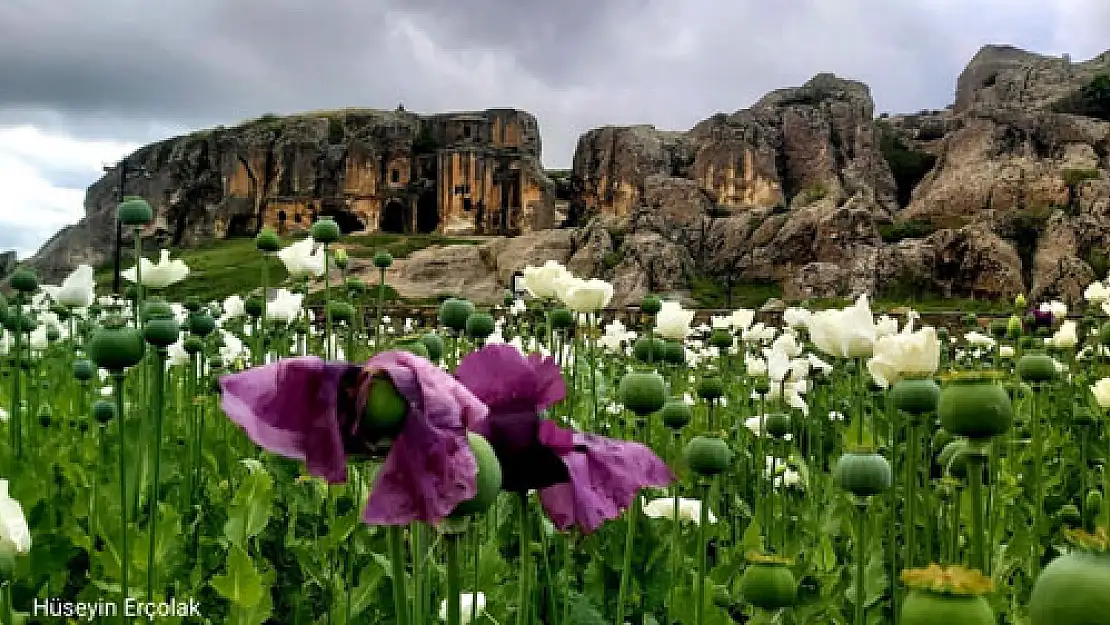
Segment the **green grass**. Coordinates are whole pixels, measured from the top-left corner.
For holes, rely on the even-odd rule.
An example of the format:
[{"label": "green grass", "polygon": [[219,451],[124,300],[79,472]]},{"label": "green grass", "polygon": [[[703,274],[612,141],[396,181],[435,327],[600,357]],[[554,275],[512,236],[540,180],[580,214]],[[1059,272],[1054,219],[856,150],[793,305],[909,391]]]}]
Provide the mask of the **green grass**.
[{"label": "green grass", "polygon": [[[203,302],[222,299],[233,294],[243,295],[261,285],[262,255],[256,250],[253,238],[237,238],[211,242],[199,247],[171,250],[171,258],[181,258],[190,268],[189,278],[159,293],[171,301],[183,301],[189,298],[195,298]],[[378,251],[387,250],[396,258],[404,258],[416,251],[435,245],[464,245],[477,243],[477,241],[433,235],[406,236],[400,235],[353,235],[342,237],[338,245],[347,249],[349,257],[368,260]],[[112,290],[113,268],[110,262],[96,269],[95,276],[99,288],[105,292]],[[272,257],[269,261],[269,283],[273,286],[281,283],[289,276],[280,260]],[[125,249],[122,263],[124,270],[134,265],[133,253]],[[397,299],[396,292],[387,287],[387,299]],[[152,250],[143,255],[156,261],[157,253]],[[293,236],[283,241],[283,246],[296,241]],[[376,295],[376,285],[371,289],[366,297]],[[315,300],[317,296],[310,296],[310,302]]]}]

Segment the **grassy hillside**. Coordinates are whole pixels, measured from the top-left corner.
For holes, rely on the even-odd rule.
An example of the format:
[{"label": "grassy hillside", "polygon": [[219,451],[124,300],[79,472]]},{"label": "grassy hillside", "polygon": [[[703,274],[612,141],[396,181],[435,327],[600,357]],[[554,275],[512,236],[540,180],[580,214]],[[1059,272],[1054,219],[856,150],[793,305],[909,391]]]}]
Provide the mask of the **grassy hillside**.
[{"label": "grassy hillside", "polygon": [[[171,251],[171,258],[181,258],[190,268],[190,275],[186,280],[168,289],[161,294],[172,301],[182,301],[187,298],[196,298],[202,301],[220,300],[232,294],[243,294],[260,286],[263,257],[256,249],[253,238],[240,238],[212,242],[201,247]],[[369,259],[379,250],[389,251],[396,258],[403,258],[418,250],[434,245],[465,245],[478,243],[473,240],[452,238],[435,235],[404,236],[379,234],[344,236],[336,246],[347,250],[348,256],[353,259]],[[110,291],[113,279],[113,268],[111,262],[97,268],[95,276],[99,290]],[[272,257],[269,261],[269,283],[277,286],[288,277],[280,260]],[[134,266],[133,251],[125,248],[122,263],[124,269]],[[158,253],[152,250],[144,255],[156,261]],[[283,246],[293,243],[297,239],[290,237],[283,240]]]}]

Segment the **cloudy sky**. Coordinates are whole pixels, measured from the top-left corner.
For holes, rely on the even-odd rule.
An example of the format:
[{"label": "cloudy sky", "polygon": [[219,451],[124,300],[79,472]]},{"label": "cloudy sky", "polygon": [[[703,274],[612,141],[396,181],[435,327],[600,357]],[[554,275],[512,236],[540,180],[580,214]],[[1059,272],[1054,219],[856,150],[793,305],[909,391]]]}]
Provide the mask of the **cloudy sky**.
[{"label": "cloudy sky", "polygon": [[551,167],[569,167],[578,134],[600,124],[650,123],[662,128],[685,129],[715,112],[745,108],[771,89],[798,85],[822,70],[869,83],[879,111],[904,112],[950,104],[957,75],[981,44],[1010,43],[1031,50],[1086,59],[1110,48],[1110,2],[1103,0],[425,0],[0,0],[0,248],[31,253],[60,227],[81,217],[84,188],[99,176],[102,166],[144,143],[194,129],[274,113],[349,106],[392,108],[402,101],[408,109],[421,112],[498,107],[520,107],[537,114],[543,133],[545,163]]}]

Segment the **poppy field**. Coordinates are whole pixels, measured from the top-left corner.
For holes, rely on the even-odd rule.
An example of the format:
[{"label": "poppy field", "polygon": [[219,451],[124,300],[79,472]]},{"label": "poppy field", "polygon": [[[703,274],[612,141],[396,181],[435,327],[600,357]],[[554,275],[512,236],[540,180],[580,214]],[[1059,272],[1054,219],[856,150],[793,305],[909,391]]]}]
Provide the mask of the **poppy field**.
[{"label": "poppy field", "polygon": [[[1110,474],[1106,408],[1110,406],[1110,288],[1096,281],[1079,304],[1015,301],[1013,316],[985,322],[968,315],[958,329],[928,327],[913,310],[876,315],[865,295],[839,309],[789,308],[768,318],[746,309],[702,321],[676,301],[645,296],[633,324],[604,317],[613,285],[579,277],[555,262],[524,269],[525,293],[488,309],[459,298],[442,302],[435,325],[388,316],[381,299],[393,259],[384,251],[373,258],[380,280],[367,284],[348,276],[334,221],[315,222],[311,238],[286,246],[269,230],[257,235],[258,253],[286,271],[278,285],[262,269],[257,290],[216,302],[167,302],[158,292],[189,278],[187,266],[164,250],[124,272],[128,298],[97,295],[91,267],[81,266],[59,286],[40,285],[32,270],[16,269],[2,313],[0,537],[0,623],[111,622],[344,625],[447,625],[1006,624],[1110,624]],[[138,229],[150,219],[149,204],[131,199],[119,207],[122,223]],[[319,288],[326,304],[313,311],[302,305]]]}]

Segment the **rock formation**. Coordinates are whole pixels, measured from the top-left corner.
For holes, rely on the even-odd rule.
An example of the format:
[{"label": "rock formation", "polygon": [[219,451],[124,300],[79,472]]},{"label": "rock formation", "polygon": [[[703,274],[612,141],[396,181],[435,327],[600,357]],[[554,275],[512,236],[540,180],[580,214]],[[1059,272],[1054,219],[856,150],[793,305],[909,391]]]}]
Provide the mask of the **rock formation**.
[{"label": "rock formation", "polygon": [[[146,173],[127,179],[125,194],[145,197],[156,208],[156,220],[145,234],[170,245],[193,245],[207,240],[253,234],[264,224],[283,232],[308,226],[317,215],[332,215],[346,232],[369,231],[424,233],[513,235],[554,226],[554,186],[540,168],[541,144],[536,118],[526,112],[509,109],[422,116],[399,109],[391,112],[355,109],[284,117],[267,116],[232,128],[217,128],[148,145],[125,158],[129,169]],[[120,176],[112,172],[88,188],[85,219],[55,236],[36,256],[35,263],[51,278],[80,261],[97,264],[111,257]]]},{"label": "rock formation", "polygon": [[[661,131],[649,126],[609,126],[588,131],[579,139],[571,170],[550,179],[538,167],[540,137],[533,117],[514,110],[422,117],[405,112],[351,111],[259,120],[234,129],[217,129],[148,146],[130,157],[154,175],[129,184],[128,191],[150,198],[159,208],[155,232],[175,245],[251,232],[262,222],[288,229],[326,212],[342,218],[346,228],[520,235],[468,248],[427,249],[398,264],[396,275],[402,293],[423,296],[459,292],[496,302],[514,270],[549,259],[564,261],[577,273],[613,280],[620,304],[637,301],[647,291],[687,294],[695,282],[780,283],[786,300],[872,293],[877,295],[1008,298],[1020,292],[1075,301],[1089,281],[1110,271],[1110,52],[1082,64],[1002,46],[986,46],[973,58],[958,79],[955,104],[945,110],[876,118],[868,86],[822,73],[800,87],[773,91],[745,110],[713,115],[686,132]],[[40,251],[36,263],[49,268],[102,259],[107,247],[99,247],[115,201],[115,180],[109,176],[89,189],[86,220],[60,233]],[[565,204],[567,230],[545,230],[560,223]]]}]

